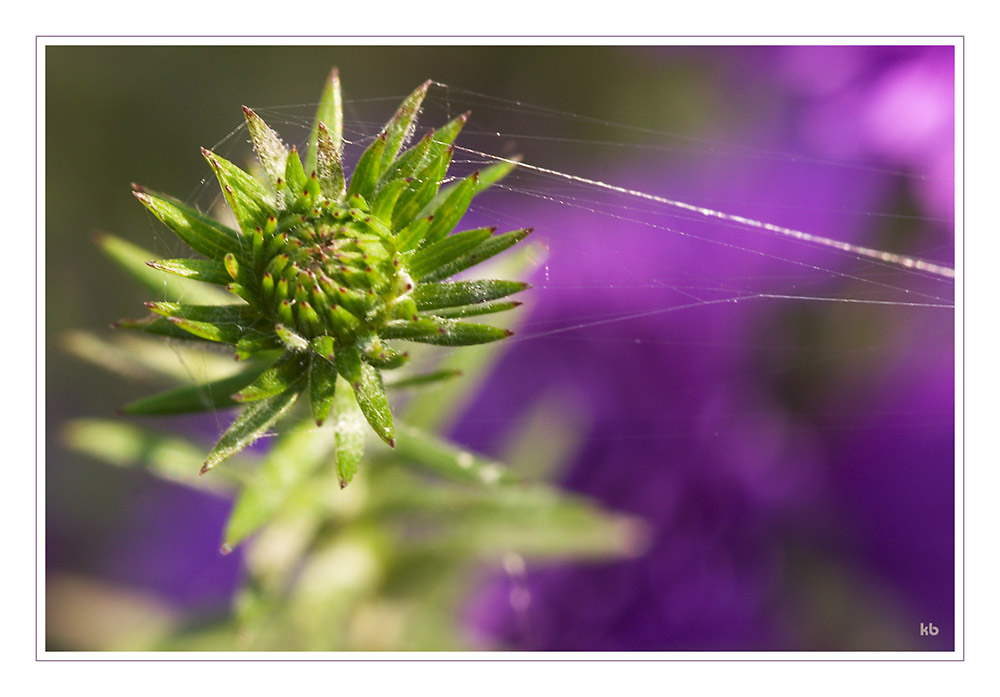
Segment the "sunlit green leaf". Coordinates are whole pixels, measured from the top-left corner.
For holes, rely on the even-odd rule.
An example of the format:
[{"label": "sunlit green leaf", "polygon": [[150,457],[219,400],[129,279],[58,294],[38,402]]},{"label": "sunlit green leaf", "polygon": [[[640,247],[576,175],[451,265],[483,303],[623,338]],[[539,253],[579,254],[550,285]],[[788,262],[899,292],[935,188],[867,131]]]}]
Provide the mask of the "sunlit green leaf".
[{"label": "sunlit green leaf", "polygon": [[307,148],[306,168],[310,173],[314,171],[321,172],[327,166],[322,163],[323,156],[317,154],[320,148],[321,130],[320,124],[323,124],[322,130],[327,132],[328,145],[332,146],[326,153],[327,157],[336,152],[336,161],[340,163],[340,154],[342,150],[342,103],[341,88],[338,70],[333,68],[327,80],[320,97]]},{"label": "sunlit green leaf", "polygon": [[295,386],[276,396],[254,402],[248,406],[230,426],[210,452],[201,469],[203,475],[224,460],[239,452],[260,438],[292,405],[298,396],[298,389]]},{"label": "sunlit green leaf", "polygon": [[244,105],[243,110],[250,135],[258,158],[273,187],[275,187],[278,180],[284,176],[288,151],[278,135],[251,109]]},{"label": "sunlit green leaf", "polygon": [[386,170],[396,157],[400,149],[410,137],[414,128],[421,105],[430,85],[429,79],[410,94],[401,104],[394,115],[385,126],[383,131],[386,136],[386,143],[380,167],[380,171]]},{"label": "sunlit green leaf", "polygon": [[155,194],[144,189],[138,189],[133,193],[151,212],[186,243],[196,251],[211,259],[220,260],[228,253],[241,250],[242,242],[238,233],[177,200],[161,194]]},{"label": "sunlit green leaf", "polygon": [[427,273],[423,279],[425,282],[438,281],[448,278],[504,251],[523,239],[532,232],[531,228],[512,231],[488,238],[472,251]]},{"label": "sunlit green leaf", "polygon": [[531,288],[530,284],[514,281],[489,280],[430,283],[419,284],[414,290],[412,296],[419,310],[425,310],[475,304],[501,298]]},{"label": "sunlit green leaf", "polygon": [[479,228],[460,232],[445,238],[435,243],[424,246],[417,250],[409,260],[407,267],[412,278],[419,280],[434,270],[453,261],[476,248],[493,234],[496,228]]}]

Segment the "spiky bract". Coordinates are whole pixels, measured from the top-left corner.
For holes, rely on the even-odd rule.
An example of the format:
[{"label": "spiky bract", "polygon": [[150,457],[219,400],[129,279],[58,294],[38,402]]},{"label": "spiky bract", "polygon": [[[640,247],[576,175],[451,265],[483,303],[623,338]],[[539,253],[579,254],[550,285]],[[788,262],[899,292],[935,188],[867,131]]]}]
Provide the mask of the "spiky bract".
[{"label": "spiky bract", "polygon": [[[514,245],[531,231],[524,228],[496,236],[494,227],[452,233],[476,194],[508,173],[516,164],[505,160],[442,189],[455,148],[452,144],[468,117],[462,114],[405,150],[430,82],[414,91],[366,148],[349,178],[344,174],[340,85],[335,70],[323,93],[303,161],[252,109],[243,108],[262,174],[260,180],[214,153],[203,149],[239,226],[233,230],[177,200],[136,186],[135,197],[203,258],[150,261],[153,268],[225,287],[244,302],[221,305],[190,305],[173,302],[147,303],[155,315],[145,320],[120,322],[120,326],[232,345],[238,359],[261,358],[267,364],[218,386],[232,401],[249,403],[208,455],[203,473],[250,444],[282,417],[305,391],[318,424],[335,413],[338,441],[355,444],[339,455],[338,469],[345,485],[357,467],[358,452],[348,413],[356,405],[379,437],[393,446],[394,427],[380,372],[403,365],[409,356],[387,343],[395,339],[450,346],[483,343],[509,336],[509,330],[459,320],[464,316],[503,311],[520,304],[501,299],[528,287],[520,282],[490,280],[450,282],[446,279]],[[156,398],[143,401],[145,413],[155,413]],[[340,393],[349,388],[355,399],[346,401]]]}]

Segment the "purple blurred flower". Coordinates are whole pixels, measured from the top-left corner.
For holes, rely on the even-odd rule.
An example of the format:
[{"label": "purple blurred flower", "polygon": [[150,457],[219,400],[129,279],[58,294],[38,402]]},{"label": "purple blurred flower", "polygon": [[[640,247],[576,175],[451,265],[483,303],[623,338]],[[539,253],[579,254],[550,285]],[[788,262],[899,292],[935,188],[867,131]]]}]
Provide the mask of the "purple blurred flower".
[{"label": "purple blurred flower", "polygon": [[[510,418],[550,392],[568,394],[592,426],[563,483],[612,507],[645,518],[653,532],[652,545],[642,558],[616,564],[550,567],[530,573],[525,583],[530,603],[512,609],[513,580],[501,579],[472,607],[472,622],[480,631],[513,648],[543,650],[708,650],[860,648],[856,646],[802,645],[810,618],[789,618],[786,546],[791,539],[818,547],[841,563],[860,563],[913,609],[951,620],[951,453],[950,342],[933,344],[917,363],[899,362],[893,375],[810,396],[818,410],[840,404],[846,412],[847,433],[812,413],[798,413],[781,397],[781,371],[816,362],[816,375],[855,379],[864,362],[820,345],[808,347],[775,331],[803,306],[759,299],[719,303],[742,294],[830,295],[895,291],[864,280],[856,259],[775,236],[678,216],[670,209],[626,210],[620,217],[642,220],[646,226],[557,207],[523,213],[546,234],[551,256],[528,325],[463,425],[455,432],[476,448],[496,448]],[[850,242],[864,243],[873,231],[872,221],[849,211],[877,210],[892,189],[885,174],[860,168],[794,163],[767,157],[731,158],[724,163],[692,162],[681,171],[608,174],[615,183]],[[872,76],[866,54],[826,48],[790,54],[788,63],[802,74],[822,73],[810,106],[821,116],[826,99],[850,91],[872,117],[855,120],[870,156],[901,155],[903,144],[923,143],[918,133],[947,128],[936,107],[923,106],[906,139],[872,127],[908,95],[907,81],[920,74],[940,89],[938,64],[886,57],[884,70]],[[926,399],[912,403],[918,419],[937,414],[924,437],[909,441],[908,423],[895,402],[918,394]],[[914,328],[949,333],[952,324],[946,309],[920,314]],[[794,147],[781,141],[776,121],[760,124],[762,149],[785,153]],[[870,351],[889,363],[909,352],[905,345],[876,339]],[[930,161],[950,158],[946,142],[906,151]],[[863,328],[810,309],[836,332],[861,332]],[[899,510],[922,499],[934,512],[919,522]],[[892,406],[875,418],[866,408],[888,395]],[[940,573],[915,581],[920,563],[935,563]],[[823,525],[831,510],[841,526],[831,534]],[[901,308],[881,330],[890,337]],[[842,555],[838,547],[845,539],[859,543]],[[950,646],[948,633],[931,649]],[[913,476],[899,470],[904,457]]]},{"label": "purple blurred flower", "polygon": [[803,47],[784,49],[778,55],[779,70],[789,87],[800,94],[803,113],[796,121],[803,125],[798,135],[806,146],[820,155],[857,160],[870,158],[908,170],[916,176],[911,180],[914,197],[926,215],[950,219],[954,212],[954,96],[954,48],[950,46],[926,47]]}]

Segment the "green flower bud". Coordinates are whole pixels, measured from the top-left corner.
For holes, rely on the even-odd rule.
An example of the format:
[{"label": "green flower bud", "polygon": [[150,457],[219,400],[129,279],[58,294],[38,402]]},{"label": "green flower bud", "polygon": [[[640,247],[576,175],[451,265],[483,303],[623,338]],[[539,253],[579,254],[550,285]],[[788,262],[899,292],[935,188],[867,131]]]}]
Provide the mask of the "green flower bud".
[{"label": "green flower bud", "polygon": [[[204,306],[159,302],[148,305],[161,318],[117,325],[175,336],[180,331],[197,338],[231,345],[238,360],[281,349],[281,355],[255,377],[233,381],[232,402],[249,404],[206,458],[203,473],[253,442],[284,415],[303,392],[309,397],[314,418],[321,424],[331,413],[334,424],[346,402],[334,398],[338,386],[350,388],[361,412],[380,439],[394,446],[394,429],[381,373],[404,365],[409,354],[389,344],[397,340],[453,346],[495,341],[511,334],[505,329],[459,321],[462,316],[509,310],[520,303],[496,300],[528,288],[526,284],[497,280],[446,282],[449,277],[523,240],[529,229],[495,236],[495,227],[453,233],[474,196],[507,173],[514,165],[505,161],[441,190],[454,150],[452,143],[469,116],[464,114],[405,149],[430,82],[424,83],[407,98],[363,153],[351,177],[344,173],[340,84],[335,70],[323,93],[303,160],[252,109],[244,107],[246,122],[261,169],[260,180],[211,151],[202,149],[239,226],[235,231],[175,199],[136,187],[135,196],[160,220],[205,259],[150,261],[151,268],[226,287],[243,301],[236,305]],[[339,472],[345,484],[354,473],[354,454]]]}]

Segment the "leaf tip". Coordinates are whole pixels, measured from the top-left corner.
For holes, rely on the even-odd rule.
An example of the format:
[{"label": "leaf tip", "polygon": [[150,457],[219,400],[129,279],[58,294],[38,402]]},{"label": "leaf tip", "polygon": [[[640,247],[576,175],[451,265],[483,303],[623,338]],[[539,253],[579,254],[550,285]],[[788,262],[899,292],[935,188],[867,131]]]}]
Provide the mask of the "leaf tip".
[{"label": "leaf tip", "polygon": [[225,556],[231,553],[233,549],[229,543],[224,543],[220,546],[219,551],[220,555]]}]

